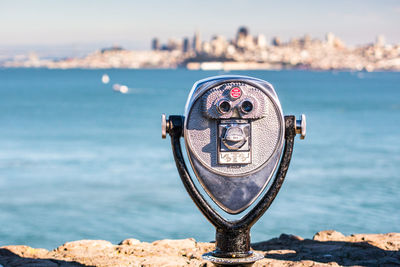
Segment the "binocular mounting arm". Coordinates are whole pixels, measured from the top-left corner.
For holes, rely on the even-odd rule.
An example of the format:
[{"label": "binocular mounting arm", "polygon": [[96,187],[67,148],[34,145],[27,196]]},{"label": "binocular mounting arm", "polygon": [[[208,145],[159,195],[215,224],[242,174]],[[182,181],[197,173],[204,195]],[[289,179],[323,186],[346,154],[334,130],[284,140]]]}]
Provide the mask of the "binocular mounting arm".
[{"label": "binocular mounting arm", "polygon": [[199,192],[189,173],[183,157],[180,140],[183,135],[184,117],[182,116],[171,115],[167,121],[164,113],[162,116],[162,137],[165,138],[167,133],[171,136],[171,143],[174,157],[178,171],[185,188],[198,208],[217,229],[226,229],[231,231],[250,228],[265,212],[269,208],[279,191],[285,178],[289,165],[293,151],[294,139],[297,133],[301,134],[301,140],[305,135],[305,118],[302,114],[302,119],[297,121],[293,115],[285,116],[285,142],[281,162],[270,187],[263,197],[253,209],[240,219],[235,221],[227,221],[212,208]]}]

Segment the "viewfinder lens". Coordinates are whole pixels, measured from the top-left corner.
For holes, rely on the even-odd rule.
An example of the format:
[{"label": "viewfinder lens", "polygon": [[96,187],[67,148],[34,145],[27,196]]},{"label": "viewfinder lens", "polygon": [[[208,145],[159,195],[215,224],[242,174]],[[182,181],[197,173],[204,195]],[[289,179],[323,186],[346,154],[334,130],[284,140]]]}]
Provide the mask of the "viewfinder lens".
[{"label": "viewfinder lens", "polygon": [[220,113],[226,113],[230,111],[231,110],[231,106],[229,102],[225,100],[221,100],[223,101],[220,101],[218,105],[218,109]]},{"label": "viewfinder lens", "polygon": [[244,113],[248,113],[252,111],[253,109],[253,103],[250,101],[248,100],[246,100],[242,102],[241,107],[241,108]]}]

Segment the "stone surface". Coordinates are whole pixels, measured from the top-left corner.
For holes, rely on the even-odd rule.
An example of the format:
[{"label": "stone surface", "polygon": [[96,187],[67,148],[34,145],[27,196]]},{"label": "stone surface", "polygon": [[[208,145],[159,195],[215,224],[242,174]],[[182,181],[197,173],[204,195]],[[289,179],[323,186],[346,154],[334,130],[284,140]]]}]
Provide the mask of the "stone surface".
[{"label": "stone surface", "polygon": [[128,246],[136,245],[141,243],[140,240],[132,238],[128,238],[130,239],[126,239],[120,242],[119,245],[130,245]]},{"label": "stone surface", "polygon": [[[122,241],[119,245],[114,245],[107,241],[99,240],[85,240],[69,242],[51,251],[43,249],[37,249],[26,246],[6,246],[0,248],[0,266],[8,267],[25,266],[35,267],[110,266],[213,266],[208,262],[202,260],[201,255],[214,249],[214,244],[197,242],[193,239],[173,240],[161,240],[150,243],[131,238]],[[263,254],[265,258],[257,262],[254,266],[310,266],[314,267],[325,266],[400,266],[400,233],[376,234],[358,234],[347,236],[332,230],[316,233],[313,239],[304,239],[298,236],[283,234],[279,237],[266,241],[252,244],[253,249]]]},{"label": "stone surface", "polygon": [[345,240],[346,237],[341,233],[333,230],[326,230],[328,231],[323,231],[319,232],[314,235],[313,240],[320,241],[332,241],[330,240],[340,241]]}]

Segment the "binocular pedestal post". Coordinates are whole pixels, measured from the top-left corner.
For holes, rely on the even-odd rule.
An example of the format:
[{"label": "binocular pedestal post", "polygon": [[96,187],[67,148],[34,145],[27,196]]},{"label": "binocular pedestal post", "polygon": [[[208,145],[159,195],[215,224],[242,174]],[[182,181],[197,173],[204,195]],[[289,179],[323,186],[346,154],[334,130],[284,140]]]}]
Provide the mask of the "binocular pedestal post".
[{"label": "binocular pedestal post", "polygon": [[250,248],[250,229],[246,228],[237,230],[224,229],[220,229],[216,228],[216,249],[212,253],[215,257],[230,258],[240,258],[247,257],[251,255]]},{"label": "binocular pedestal post", "polygon": [[212,252],[204,254],[203,258],[212,262],[217,265],[250,265],[256,261],[265,257],[261,254],[250,251],[250,229],[254,224],[265,212],[269,208],[279,191],[285,178],[290,163],[296,132],[296,121],[295,116],[285,116],[285,143],[279,167],[271,184],[267,191],[257,204],[245,215],[241,219],[234,221],[229,221],[225,219],[217,212],[209,204],[203,197],[198,190],[189,174],[181,149],[180,139],[183,135],[184,116],[171,116],[165,122],[165,135],[169,132],[175,162],[182,181],[187,191],[197,206],[206,218],[213,224],[216,229],[216,249]]}]

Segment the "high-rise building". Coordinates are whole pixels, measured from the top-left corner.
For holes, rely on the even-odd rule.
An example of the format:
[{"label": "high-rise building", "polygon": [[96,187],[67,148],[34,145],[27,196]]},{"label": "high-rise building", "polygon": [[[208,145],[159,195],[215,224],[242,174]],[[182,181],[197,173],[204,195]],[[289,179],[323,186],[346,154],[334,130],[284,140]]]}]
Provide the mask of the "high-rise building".
[{"label": "high-rise building", "polygon": [[300,39],[300,44],[303,46],[309,46],[312,42],[311,36],[309,34],[305,34],[303,38]]},{"label": "high-rise building", "polygon": [[335,36],[332,32],[328,32],[326,35],[325,40],[326,38],[326,43],[330,46],[334,46],[335,38]]},{"label": "high-rise building", "polygon": [[185,53],[189,52],[190,46],[189,38],[185,37],[183,40],[182,52],[183,51]]},{"label": "high-rise building", "polygon": [[236,47],[243,51],[248,49],[252,50],[255,46],[254,40],[253,38],[249,33],[248,29],[245,27],[240,27],[238,30],[238,32],[236,38]]},{"label": "high-rise building", "polygon": [[260,34],[259,33],[256,39],[256,41],[257,47],[262,49],[266,48],[267,44],[267,40],[265,36],[266,35]]},{"label": "high-rise building", "polygon": [[248,36],[249,32],[249,30],[247,29],[248,28],[243,26],[239,28],[238,31],[237,35],[236,40],[243,38],[246,38]]},{"label": "high-rise building", "polygon": [[151,44],[152,50],[153,50],[155,51],[160,49],[160,44],[158,38],[153,38]]},{"label": "high-rise building", "polygon": [[201,50],[201,43],[200,34],[197,30],[196,32],[193,39],[193,50],[196,52],[200,52]]},{"label": "high-rise building", "polygon": [[273,37],[272,41],[272,45],[275,46],[280,46],[282,43],[280,38],[278,37]]},{"label": "high-rise building", "polygon": [[344,48],[345,46],[344,42],[333,34],[333,33],[330,32],[326,34],[326,42],[329,46],[337,48]]},{"label": "high-rise building", "polygon": [[386,40],[385,42],[385,37],[383,35],[379,35],[376,37],[375,46],[381,47],[385,46]]},{"label": "high-rise building", "polygon": [[228,45],[228,43],[225,38],[224,36],[218,35],[213,37],[210,43],[214,56],[220,56],[225,52]]}]

